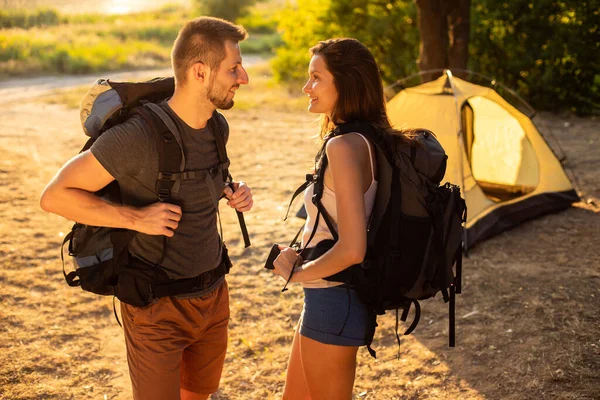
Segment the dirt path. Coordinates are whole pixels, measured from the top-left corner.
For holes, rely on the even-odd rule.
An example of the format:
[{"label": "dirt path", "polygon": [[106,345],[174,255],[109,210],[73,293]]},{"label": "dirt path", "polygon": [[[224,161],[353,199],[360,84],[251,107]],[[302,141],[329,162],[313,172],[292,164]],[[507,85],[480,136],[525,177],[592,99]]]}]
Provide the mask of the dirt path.
[{"label": "dirt path", "polygon": [[[380,357],[374,361],[361,348],[355,392],[356,399],[515,399],[600,399],[600,252],[600,216],[581,203],[563,212],[528,222],[475,248],[465,262],[464,291],[457,304],[457,348],[447,348],[447,308],[438,298],[423,304],[422,321],[414,335],[403,338],[399,361],[394,333],[395,315],[382,316],[374,344]],[[38,194],[63,162],[78,151],[84,141],[75,110],[14,100],[0,105],[0,340],[0,399],[129,399],[130,391],[122,334],[112,315],[112,300],[67,287],[62,276],[58,247],[71,223],[59,217],[43,213],[38,206]],[[264,109],[227,112],[232,128],[230,147],[233,175],[250,183],[255,193],[256,207],[246,218],[254,245],[244,251],[234,214],[224,211],[224,231],[236,266],[230,277],[232,318],[228,353],[220,391],[214,399],[274,399],[280,397],[293,330],[301,309],[301,290],[297,287],[280,294],[282,282],[261,269],[270,244],[289,240],[302,221],[280,222],[290,194],[308,169],[315,150],[310,137],[314,130],[314,117],[304,112],[286,113]],[[583,188],[592,196],[600,197],[600,132],[598,120],[543,115],[543,121],[555,131]]]}]

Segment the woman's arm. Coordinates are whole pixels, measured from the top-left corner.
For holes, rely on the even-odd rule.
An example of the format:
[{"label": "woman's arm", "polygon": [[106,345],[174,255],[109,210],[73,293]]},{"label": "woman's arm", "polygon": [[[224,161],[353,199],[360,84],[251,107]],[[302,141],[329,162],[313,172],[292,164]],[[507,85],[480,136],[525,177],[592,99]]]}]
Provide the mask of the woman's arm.
[{"label": "woman's arm", "polygon": [[[329,162],[329,175],[325,179],[325,183],[335,191],[336,201],[339,239],[331,249],[320,257],[297,268],[292,278],[291,282],[302,282],[327,277],[363,261],[366,251],[367,240],[364,201],[364,193],[371,183],[371,170],[369,154],[369,150],[364,140],[357,135],[345,135],[330,140],[325,148]],[[281,255],[274,261],[275,272],[287,278],[291,270],[298,262],[295,252],[291,249],[283,249]]]}]

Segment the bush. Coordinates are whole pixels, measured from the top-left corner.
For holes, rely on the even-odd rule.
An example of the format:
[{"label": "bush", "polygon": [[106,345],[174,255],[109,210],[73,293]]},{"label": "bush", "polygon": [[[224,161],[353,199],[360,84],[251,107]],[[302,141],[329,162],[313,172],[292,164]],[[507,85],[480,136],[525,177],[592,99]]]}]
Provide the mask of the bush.
[{"label": "bush", "polygon": [[33,11],[25,10],[0,10],[0,29],[13,28],[21,28],[26,29],[34,27],[53,26],[61,23],[61,19],[59,15],[55,10],[47,9],[38,9]]},{"label": "bush", "polygon": [[280,35],[276,33],[270,34],[260,34],[256,35],[252,34],[248,39],[240,43],[240,46],[243,52],[249,54],[272,54],[276,48],[282,45],[282,41]]}]

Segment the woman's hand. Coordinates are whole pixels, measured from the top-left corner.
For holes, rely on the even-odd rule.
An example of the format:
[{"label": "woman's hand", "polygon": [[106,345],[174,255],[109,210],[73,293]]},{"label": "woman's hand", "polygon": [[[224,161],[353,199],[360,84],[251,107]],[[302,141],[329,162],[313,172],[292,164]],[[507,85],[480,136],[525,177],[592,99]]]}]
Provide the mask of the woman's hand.
[{"label": "woman's hand", "polygon": [[297,267],[302,265],[303,260],[302,257],[297,254],[295,250],[289,247],[279,245],[281,251],[279,255],[273,263],[274,268],[273,272],[281,277],[287,281],[293,269]]}]

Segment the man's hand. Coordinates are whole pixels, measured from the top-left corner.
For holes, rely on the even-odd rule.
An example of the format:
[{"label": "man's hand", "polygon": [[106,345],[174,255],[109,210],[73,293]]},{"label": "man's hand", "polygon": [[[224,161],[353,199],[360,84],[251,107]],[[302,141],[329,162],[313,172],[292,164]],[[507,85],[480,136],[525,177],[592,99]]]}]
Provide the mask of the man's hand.
[{"label": "man's hand", "polygon": [[133,211],[134,215],[133,222],[133,230],[150,235],[163,235],[168,237],[172,237],[176,228],[177,228],[182,215],[181,207],[167,203],[158,202],[151,205]]},{"label": "man's hand", "polygon": [[224,188],[223,192],[225,196],[228,200],[226,204],[240,212],[248,211],[253,207],[253,202],[251,189],[247,186],[245,182],[232,182],[234,191],[228,185]]}]

